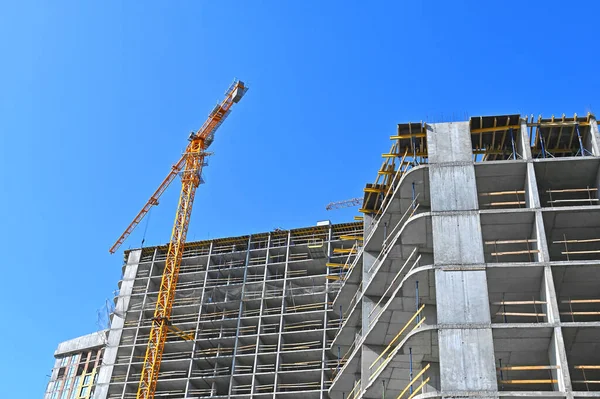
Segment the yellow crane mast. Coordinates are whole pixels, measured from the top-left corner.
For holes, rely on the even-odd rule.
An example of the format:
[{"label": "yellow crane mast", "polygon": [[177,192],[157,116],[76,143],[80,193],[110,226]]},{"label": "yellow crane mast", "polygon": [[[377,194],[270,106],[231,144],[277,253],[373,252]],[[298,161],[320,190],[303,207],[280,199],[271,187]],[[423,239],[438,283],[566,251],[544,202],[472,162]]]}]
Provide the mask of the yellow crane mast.
[{"label": "yellow crane mast", "polygon": [[173,167],[171,171],[124,232],[110,249],[110,253],[114,253],[153,206],[158,204],[158,199],[173,180],[177,174],[181,174],[182,186],[166,259],[166,263],[161,280],[147,348],[145,356],[137,395],[137,399],[149,399],[154,398],[161,361],[167,336],[169,330],[185,338],[189,338],[179,330],[169,325],[182,256],[184,248],[196,189],[201,182],[201,173],[205,158],[208,154],[206,151],[214,139],[214,134],[225,118],[229,115],[232,105],[240,100],[248,89],[242,81],[236,80],[226,92],[225,99],[212,110],[202,127],[196,132],[190,135],[190,142],[181,158]]}]

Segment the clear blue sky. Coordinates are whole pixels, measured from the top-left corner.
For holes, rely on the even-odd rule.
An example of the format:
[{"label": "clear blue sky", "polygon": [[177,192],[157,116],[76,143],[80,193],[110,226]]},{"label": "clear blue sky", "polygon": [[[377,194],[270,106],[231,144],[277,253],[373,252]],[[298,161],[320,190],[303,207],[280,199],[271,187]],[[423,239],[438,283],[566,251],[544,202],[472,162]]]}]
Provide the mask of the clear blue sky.
[{"label": "clear blue sky", "polygon": [[[204,239],[310,225],[326,217],[335,222],[351,221],[354,211],[325,212],[327,202],[359,195],[364,184],[372,181],[397,123],[422,120],[435,121],[462,116],[507,113],[579,114],[599,109],[598,2],[517,1],[487,2],[441,1],[340,2],[277,1],[103,2],[4,2],[0,7],[0,200],[4,309],[0,345],[0,385],[5,398],[41,398],[46,385],[57,343],[96,330],[96,311],[118,286],[123,256],[108,254],[108,248],[162,180],[184,148],[189,131],[197,129],[235,76],[252,87],[218,132],[210,165],[205,172],[206,184],[199,189],[188,239]],[[170,234],[178,188],[176,183],[152,214],[146,239],[148,244],[165,244]],[[139,246],[144,226],[122,248]]]}]

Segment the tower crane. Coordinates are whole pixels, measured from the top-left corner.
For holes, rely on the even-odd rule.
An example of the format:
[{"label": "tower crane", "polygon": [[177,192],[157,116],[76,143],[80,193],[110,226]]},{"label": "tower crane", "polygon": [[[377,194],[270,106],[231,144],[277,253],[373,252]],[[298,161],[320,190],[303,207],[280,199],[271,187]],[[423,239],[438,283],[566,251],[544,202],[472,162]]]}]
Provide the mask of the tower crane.
[{"label": "tower crane", "polygon": [[201,182],[201,173],[205,157],[210,154],[206,151],[213,141],[215,132],[229,114],[233,104],[239,102],[248,89],[242,81],[235,80],[225,93],[225,99],[212,110],[207,119],[197,132],[192,132],[189,138],[189,143],[183,155],[124,232],[110,249],[109,253],[114,253],[131,233],[153,206],[158,205],[158,199],[179,173],[181,175],[182,185],[177,209],[168,249],[165,266],[162,276],[148,343],[145,356],[137,395],[137,399],[150,399],[154,398],[161,361],[168,332],[171,331],[185,339],[193,338],[171,325],[170,319],[179,273],[182,258],[196,190]]},{"label": "tower crane", "polygon": [[363,202],[363,198],[356,197],[351,199],[343,200],[344,201],[331,202],[326,206],[326,210],[332,210],[350,207],[358,206],[362,204]]}]

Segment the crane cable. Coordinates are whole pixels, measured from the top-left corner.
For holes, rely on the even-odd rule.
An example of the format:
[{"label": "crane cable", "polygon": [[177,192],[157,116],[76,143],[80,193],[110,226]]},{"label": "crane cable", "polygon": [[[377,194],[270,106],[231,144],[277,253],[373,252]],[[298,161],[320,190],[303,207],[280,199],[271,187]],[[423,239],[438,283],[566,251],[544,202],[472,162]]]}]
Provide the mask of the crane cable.
[{"label": "crane cable", "polygon": [[149,208],[151,209],[148,212],[148,214],[146,220],[146,224],[144,229],[143,236],[141,243],[141,248],[143,248],[145,241],[147,231],[153,208]]}]

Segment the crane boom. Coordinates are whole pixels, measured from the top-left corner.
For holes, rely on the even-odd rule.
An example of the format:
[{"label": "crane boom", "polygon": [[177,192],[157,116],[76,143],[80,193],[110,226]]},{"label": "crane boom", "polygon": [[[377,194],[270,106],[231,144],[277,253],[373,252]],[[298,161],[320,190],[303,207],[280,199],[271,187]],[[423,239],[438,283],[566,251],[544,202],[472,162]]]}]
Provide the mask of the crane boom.
[{"label": "crane boom", "polygon": [[363,198],[355,197],[357,198],[353,198],[346,200],[334,202],[331,202],[326,206],[326,210],[331,210],[344,208],[349,207],[357,206],[362,204],[363,202]]},{"label": "crane boom", "polygon": [[110,254],[114,254],[122,244],[142,220],[149,211],[152,206],[158,205],[158,200],[162,194],[168,187],[175,178],[178,175],[185,164],[185,153],[176,164],[172,168],[170,172],[158,188],[152,195],[127,228],[109,250]]},{"label": "crane boom", "polygon": [[[158,199],[177,175],[181,175],[182,185],[175,219],[173,227],[153,318],[136,399],[152,399],[155,395],[159,371],[168,331],[182,332],[177,327],[171,326],[170,320],[181,263],[196,190],[201,182],[201,173],[205,158],[208,154],[206,150],[212,142],[215,132],[229,114],[231,106],[239,101],[248,89],[243,82],[236,80],[228,89],[225,94],[225,99],[212,110],[207,119],[198,131],[190,136],[190,142],[180,160],[173,166],[171,171],[125,231],[111,248],[109,252],[114,253],[143,218],[152,206],[158,204]],[[187,335],[183,334],[186,339],[191,338]]]},{"label": "crane boom", "polygon": [[[216,105],[205,122],[194,135],[206,140],[206,149],[212,142],[213,136],[216,131],[229,114],[231,105],[238,102],[247,90],[242,81],[235,80],[225,93],[225,99],[221,103]],[[158,200],[170,184],[181,171],[185,164],[185,158],[188,152],[186,149],[186,152],[172,168],[170,172],[133,220],[108,251],[113,255],[148,213],[152,206],[158,205]]]}]

